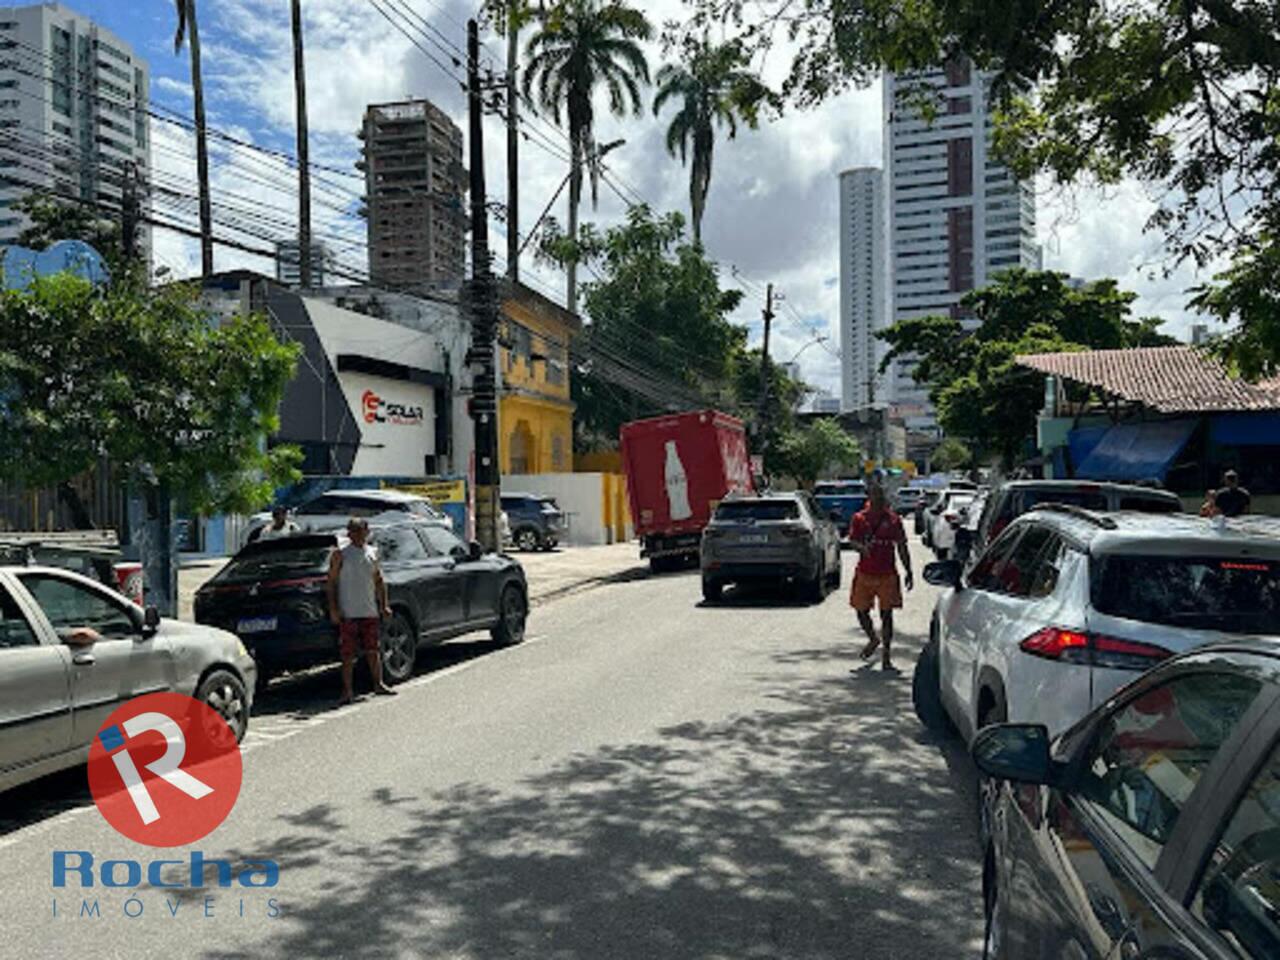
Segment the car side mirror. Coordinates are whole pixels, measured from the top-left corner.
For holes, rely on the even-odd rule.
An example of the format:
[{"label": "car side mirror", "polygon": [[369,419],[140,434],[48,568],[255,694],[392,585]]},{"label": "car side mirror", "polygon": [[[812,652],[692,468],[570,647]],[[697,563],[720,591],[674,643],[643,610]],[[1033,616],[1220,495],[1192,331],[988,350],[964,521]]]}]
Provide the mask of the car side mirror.
[{"label": "car side mirror", "polygon": [[998,724],[982,729],[974,740],[971,751],[975,764],[982,773],[992,778],[1020,783],[1049,785],[1053,779],[1053,766],[1050,755],[1048,729],[1042,724]]},{"label": "car side mirror", "polygon": [[142,632],[144,636],[153,636],[158,630],[161,621],[161,617],[157,608],[153,605],[149,605],[144,609]]},{"label": "car side mirror", "polygon": [[923,577],[926,582],[938,587],[960,587],[961,583],[962,564],[954,559],[927,563],[923,569]]},{"label": "car side mirror", "polygon": [[468,560],[473,561],[480,560],[484,554],[484,547],[477,541],[473,540],[468,543]]}]

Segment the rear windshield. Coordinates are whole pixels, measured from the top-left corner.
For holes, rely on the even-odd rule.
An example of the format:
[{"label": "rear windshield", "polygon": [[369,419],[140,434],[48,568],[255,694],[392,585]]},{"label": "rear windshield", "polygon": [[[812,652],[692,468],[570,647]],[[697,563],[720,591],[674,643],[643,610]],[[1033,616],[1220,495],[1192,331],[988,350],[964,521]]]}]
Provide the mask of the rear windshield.
[{"label": "rear windshield", "polygon": [[289,575],[322,572],[327,569],[332,545],[318,545],[313,543],[302,547],[296,546],[286,547],[282,545],[280,549],[265,551],[260,550],[234,558],[217,576],[216,580],[235,580],[251,578],[264,579]]},{"label": "rear windshield", "polygon": [[819,484],[814,487],[814,495],[819,496],[839,496],[860,495],[865,493],[865,484],[858,482],[853,483],[833,484]]},{"label": "rear windshield", "polygon": [[1140,495],[1127,495],[1121,497],[1118,504],[1118,509],[1122,511],[1134,511],[1148,513],[1164,514],[1181,512],[1181,503],[1177,499],[1169,497],[1144,497]]},{"label": "rear windshield", "polygon": [[760,521],[791,520],[799,517],[798,503],[793,500],[784,501],[735,501],[720,504],[716,512],[716,520],[733,520],[752,519]]},{"label": "rear windshield", "polygon": [[1100,613],[1163,625],[1241,633],[1280,634],[1280,562],[1252,559],[1213,557],[1103,555],[1094,560],[1093,605]]},{"label": "rear windshield", "polygon": [[1058,503],[1076,506],[1091,510],[1106,511],[1108,507],[1106,495],[1101,491],[1061,489],[1048,489],[1044,490],[1028,489],[1019,492],[1021,512],[1026,512],[1043,503]]}]

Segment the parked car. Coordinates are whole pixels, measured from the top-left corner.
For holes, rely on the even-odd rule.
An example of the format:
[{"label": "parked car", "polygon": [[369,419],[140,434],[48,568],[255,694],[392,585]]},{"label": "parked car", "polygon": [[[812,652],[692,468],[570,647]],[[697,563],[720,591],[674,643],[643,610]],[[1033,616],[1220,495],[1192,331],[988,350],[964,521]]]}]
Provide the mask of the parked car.
[{"label": "parked car", "polygon": [[984,862],[985,958],[1165,958],[1169,960],[1236,960],[1280,957],[1280,709],[1280,647],[1266,641],[1244,641],[1201,649],[1168,661],[1100,704],[1070,730],[1053,740],[1043,725],[1014,724],[989,727],[975,741],[972,753],[981,773],[1000,780]]},{"label": "parked car", "polygon": [[1132,511],[1162,514],[1182,512],[1182,504],[1178,497],[1170,491],[1144,486],[1076,480],[1023,480],[1005,482],[992,491],[977,524],[973,542],[968,548],[971,556],[976,556],[1015,518],[1043,503],[1061,503],[1103,512]]},{"label": "parked car", "polygon": [[926,542],[933,550],[937,559],[948,559],[956,543],[956,531],[963,524],[964,512],[976,499],[976,491],[966,489],[956,490],[947,489],[925,515],[927,534]]},{"label": "parked car", "polygon": [[553,498],[521,493],[509,494],[504,493],[501,497],[501,508],[507,515],[511,530],[511,537],[515,546],[524,551],[550,550],[557,546],[564,531],[563,515]]},{"label": "parked car", "polygon": [[[370,536],[387,584],[392,616],[382,623],[383,675],[393,684],[411,677],[419,646],[485,628],[499,643],[512,644],[523,640],[528,609],[528,590],[520,562],[500,554],[483,554],[478,543],[466,544],[442,525],[403,521],[392,524],[373,523]],[[347,541],[337,532],[309,534],[249,544],[196,593],[194,608],[196,622],[221,627],[239,635],[257,662],[262,683],[274,673],[337,660],[338,652],[337,629],[329,619],[326,588],[330,554]]]},{"label": "parked car", "polygon": [[1047,505],[1016,520],[986,549],[966,575],[957,561],[926,565],[924,579],[946,588],[935,605],[929,640],[917,666],[913,695],[918,713],[927,724],[941,730],[949,719],[968,742],[987,724],[1009,721],[1044,723],[1053,736],[1065,730],[1134,676],[1174,654],[1242,635],[1267,635],[1280,641],[1280,523],[1261,518],[1223,523],[1188,515],[1102,514],[1064,505]]},{"label": "parked car", "polygon": [[928,546],[929,526],[928,522],[929,512],[939,501],[946,491],[941,488],[925,490],[923,498],[916,505],[913,525],[914,533],[922,538],[924,545]]},{"label": "parked car", "polygon": [[[356,490],[337,489],[324,492],[297,507],[293,512],[294,519],[304,532],[315,528],[333,526],[324,522],[322,518],[340,518],[344,520],[354,516],[370,519],[382,518],[387,514],[403,514],[402,519],[422,520],[452,528],[452,520],[423,496],[390,489],[364,489]],[[254,514],[249,523],[246,542],[255,542],[263,528],[271,522],[271,513]]]},{"label": "parked car", "polygon": [[239,740],[247,731],[256,675],[254,662],[235,635],[216,629],[160,618],[154,608],[143,609],[94,579],[63,569],[38,566],[0,567],[0,791],[85,761],[91,741],[112,710],[133,697],[166,690],[191,696],[217,710]]},{"label": "parked car", "polygon": [[822,513],[811,493],[804,492],[735,498],[721,502],[703,532],[700,553],[703,598],[711,603],[719,599],[725,584],[767,580],[792,582],[810,601],[821,602],[831,588],[838,587],[841,577],[840,533],[835,523]]},{"label": "parked car", "polygon": [[866,482],[860,480],[823,481],[814,485],[813,494],[820,510],[826,515],[830,516],[837,525],[842,540],[846,540],[852,517],[865,506],[867,498]]},{"label": "parked car", "polygon": [[973,545],[976,541],[976,531],[986,503],[991,493],[990,488],[979,488],[974,499],[959,509],[959,520],[955,528],[955,542],[947,559],[954,559],[967,566],[972,556]]},{"label": "parked car", "polygon": [[904,517],[908,515],[914,515],[917,509],[922,503],[927,492],[924,488],[912,486],[903,486],[891,496],[891,505],[895,512]]}]

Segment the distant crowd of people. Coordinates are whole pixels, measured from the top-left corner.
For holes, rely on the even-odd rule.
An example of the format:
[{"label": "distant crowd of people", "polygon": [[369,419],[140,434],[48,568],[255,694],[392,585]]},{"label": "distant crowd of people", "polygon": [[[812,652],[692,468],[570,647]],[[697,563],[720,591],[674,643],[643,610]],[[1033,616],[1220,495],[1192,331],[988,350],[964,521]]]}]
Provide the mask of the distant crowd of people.
[{"label": "distant crowd of people", "polygon": [[1223,475],[1223,486],[1216,490],[1208,489],[1199,514],[1204,517],[1222,516],[1227,518],[1240,516],[1249,513],[1251,508],[1251,496],[1248,490],[1240,486],[1238,474],[1233,470],[1227,470]]}]

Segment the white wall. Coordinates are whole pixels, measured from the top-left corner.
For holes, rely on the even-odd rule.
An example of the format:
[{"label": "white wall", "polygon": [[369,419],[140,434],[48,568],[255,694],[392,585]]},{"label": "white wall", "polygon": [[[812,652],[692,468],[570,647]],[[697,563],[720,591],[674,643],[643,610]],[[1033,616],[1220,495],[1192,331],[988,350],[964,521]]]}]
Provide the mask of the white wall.
[{"label": "white wall", "polygon": [[396,474],[416,476],[424,474],[424,457],[434,453],[434,392],[425,385],[347,371],[337,375],[349,407],[356,419],[361,433],[361,443],[352,465],[351,476]]},{"label": "white wall", "polygon": [[520,474],[501,477],[502,494],[524,493],[554,497],[561,510],[569,515],[567,542],[576,545],[589,545],[606,544],[610,542],[603,515],[603,475],[599,473],[550,473],[546,474]]}]

